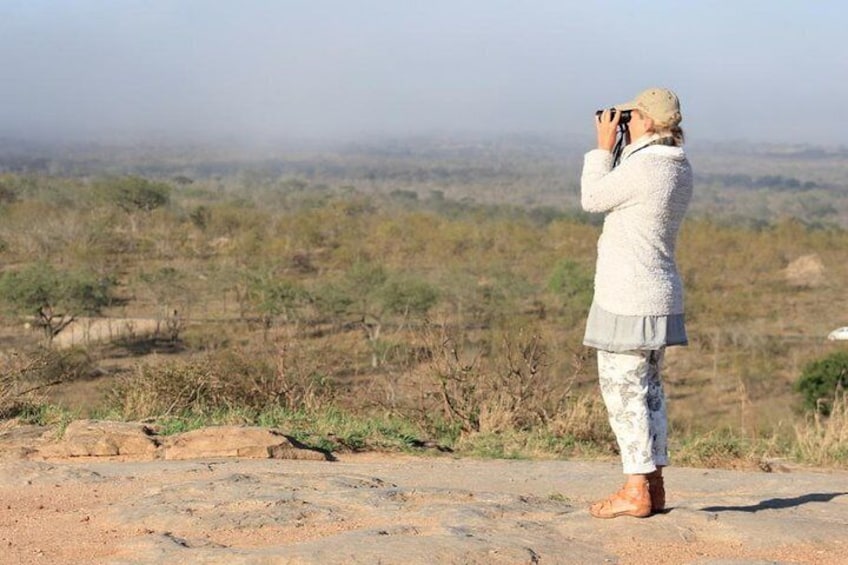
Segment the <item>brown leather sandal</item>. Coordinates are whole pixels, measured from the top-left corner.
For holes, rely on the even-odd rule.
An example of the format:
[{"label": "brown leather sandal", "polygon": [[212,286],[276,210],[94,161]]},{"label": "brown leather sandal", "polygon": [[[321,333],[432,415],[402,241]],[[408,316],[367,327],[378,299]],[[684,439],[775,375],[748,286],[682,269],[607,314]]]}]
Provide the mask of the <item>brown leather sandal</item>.
[{"label": "brown leather sandal", "polygon": [[589,511],[593,517],[607,519],[621,516],[644,517],[650,516],[652,512],[651,496],[649,491],[648,482],[642,484],[630,486],[626,485],[617,492],[606,499],[590,506]]}]

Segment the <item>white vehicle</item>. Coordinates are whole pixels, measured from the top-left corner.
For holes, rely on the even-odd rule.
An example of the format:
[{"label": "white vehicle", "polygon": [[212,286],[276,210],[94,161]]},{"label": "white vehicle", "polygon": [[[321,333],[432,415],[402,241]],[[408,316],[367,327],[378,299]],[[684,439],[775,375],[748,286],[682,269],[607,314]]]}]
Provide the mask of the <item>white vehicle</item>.
[{"label": "white vehicle", "polygon": [[836,329],[832,331],[828,334],[828,340],[848,340],[848,326],[842,327]]}]

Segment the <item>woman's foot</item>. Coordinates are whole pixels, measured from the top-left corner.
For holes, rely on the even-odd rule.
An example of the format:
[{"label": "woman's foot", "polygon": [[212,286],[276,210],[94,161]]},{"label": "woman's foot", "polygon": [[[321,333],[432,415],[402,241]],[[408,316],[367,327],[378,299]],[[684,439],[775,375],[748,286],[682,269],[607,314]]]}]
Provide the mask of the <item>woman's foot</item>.
[{"label": "woman's foot", "polygon": [[644,517],[650,516],[652,512],[652,503],[648,484],[646,480],[639,483],[627,483],[616,493],[604,500],[595,503],[589,507],[590,514],[597,518],[613,518],[621,516]]}]

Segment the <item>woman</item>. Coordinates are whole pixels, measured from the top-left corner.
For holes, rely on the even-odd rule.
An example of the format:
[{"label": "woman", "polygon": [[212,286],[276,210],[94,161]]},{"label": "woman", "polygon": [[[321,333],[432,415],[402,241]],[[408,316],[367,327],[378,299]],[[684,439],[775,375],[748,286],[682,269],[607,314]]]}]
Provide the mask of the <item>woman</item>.
[{"label": "woman", "polygon": [[[633,101],[615,106],[615,112],[606,109],[596,120],[598,148],[585,154],[581,185],[581,205],[586,211],[606,214],[598,246],[594,298],[588,318],[584,344],[597,349],[600,386],[611,425],[619,445],[626,481],[619,491],[589,508],[592,515],[601,519],[622,516],[644,517],[665,510],[665,491],[661,469],[668,464],[666,403],[659,372],[666,346],[687,344],[683,311],[683,288],[674,257],[677,235],[692,194],[692,171],[684,152],[679,99],[671,90],[653,87],[639,94]],[[630,111],[620,163],[615,164],[613,152],[620,120]]]}]

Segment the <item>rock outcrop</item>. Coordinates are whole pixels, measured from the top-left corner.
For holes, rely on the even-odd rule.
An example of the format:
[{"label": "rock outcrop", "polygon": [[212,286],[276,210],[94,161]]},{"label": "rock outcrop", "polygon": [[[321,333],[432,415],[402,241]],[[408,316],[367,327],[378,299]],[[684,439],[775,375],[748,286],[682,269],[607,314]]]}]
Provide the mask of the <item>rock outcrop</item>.
[{"label": "rock outcrop", "polygon": [[84,420],[70,422],[63,430],[38,426],[18,426],[0,431],[0,459],[47,459],[93,457],[128,458],[138,460],[164,459],[175,460],[210,458],[227,458],[333,460],[328,452],[306,446],[277,430],[259,427],[241,426],[215,426],[167,436],[160,435],[156,427],[143,423]]}]

